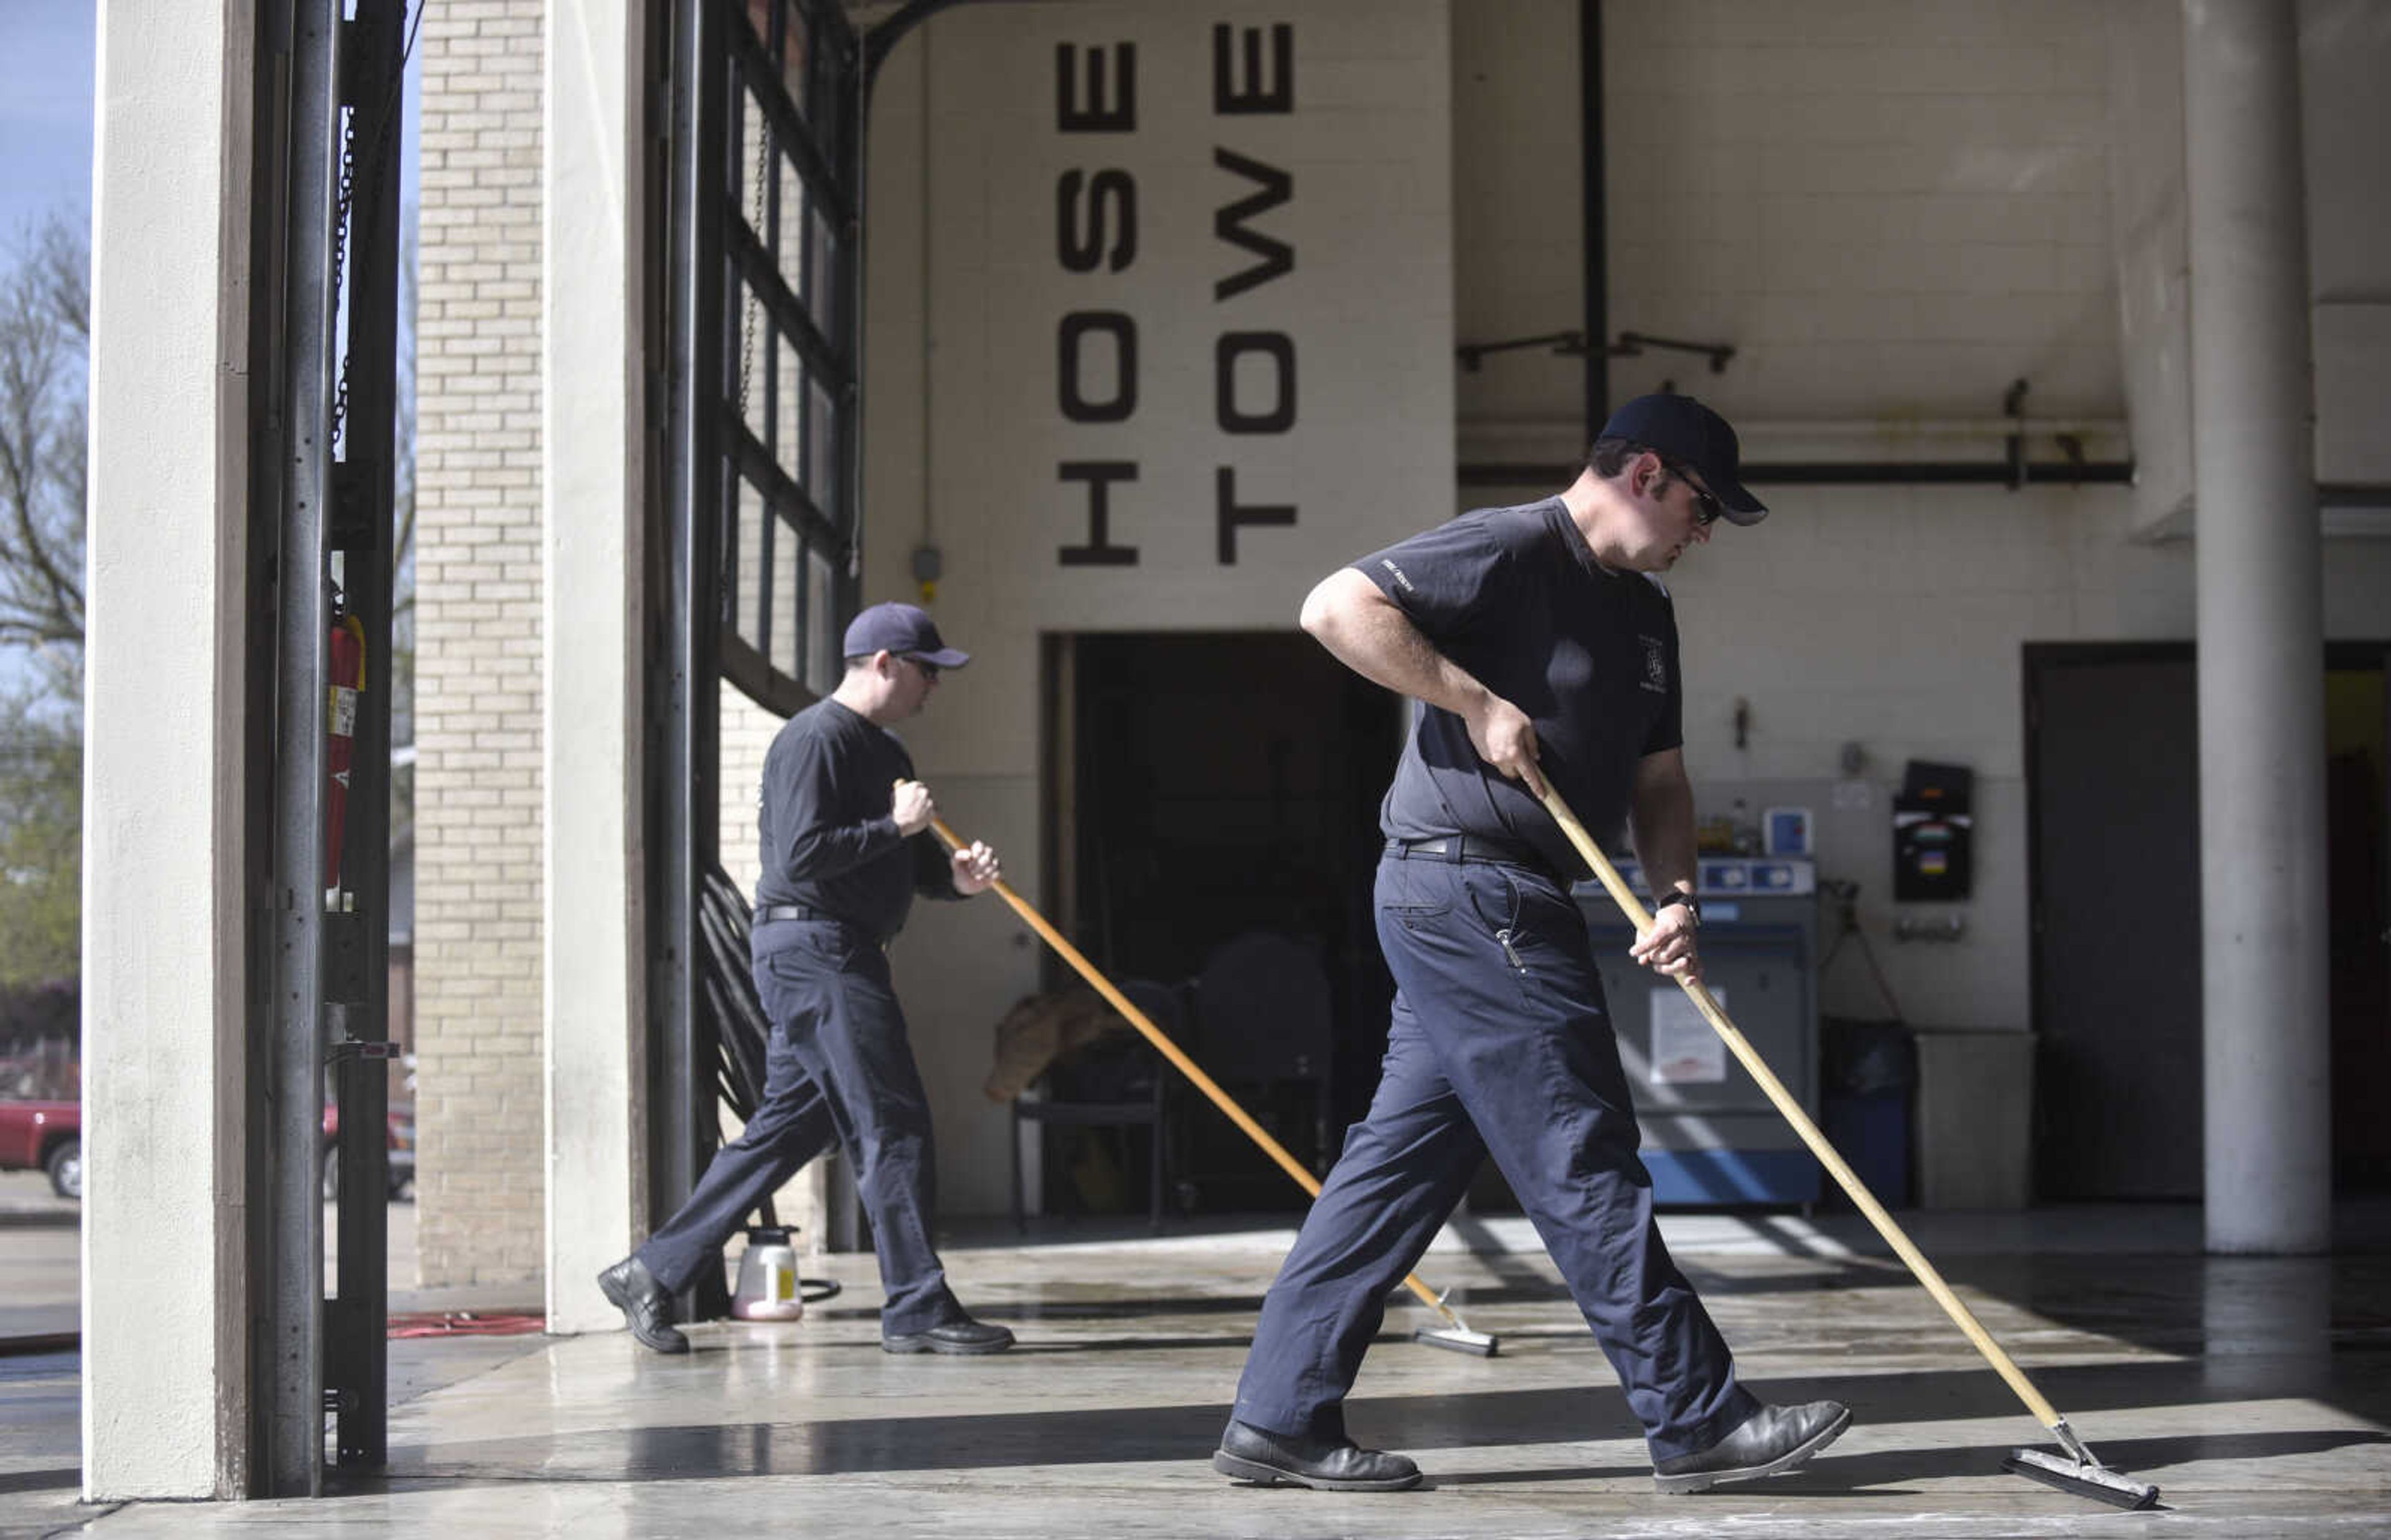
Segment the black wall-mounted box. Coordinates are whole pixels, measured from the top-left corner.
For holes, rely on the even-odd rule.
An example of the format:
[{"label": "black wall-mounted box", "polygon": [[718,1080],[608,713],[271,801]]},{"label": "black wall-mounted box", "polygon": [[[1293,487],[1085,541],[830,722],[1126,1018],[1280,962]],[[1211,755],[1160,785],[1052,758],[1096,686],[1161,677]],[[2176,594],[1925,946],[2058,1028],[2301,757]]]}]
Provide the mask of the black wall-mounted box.
[{"label": "black wall-mounted box", "polygon": [[1972,871],[1972,771],[1961,766],[1913,761],[1906,767],[1903,790],[1893,801],[1894,849],[1893,896],[1896,902],[1958,901],[1970,897]]}]

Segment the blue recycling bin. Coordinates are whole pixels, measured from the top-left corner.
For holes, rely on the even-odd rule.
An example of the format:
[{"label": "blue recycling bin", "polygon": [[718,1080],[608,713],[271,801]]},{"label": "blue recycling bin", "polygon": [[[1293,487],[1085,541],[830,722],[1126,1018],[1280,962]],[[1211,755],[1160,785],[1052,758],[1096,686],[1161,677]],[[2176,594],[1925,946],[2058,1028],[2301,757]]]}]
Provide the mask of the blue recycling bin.
[{"label": "blue recycling bin", "polygon": [[[1882,1205],[1892,1210],[1910,1207],[1909,1153],[1911,1143],[1910,1092],[1904,1087],[1863,1093],[1828,1094],[1822,1099],[1823,1129],[1829,1142]],[[1837,1183],[1826,1187],[1825,1200],[1829,1206],[1842,1209],[1855,1208]]]},{"label": "blue recycling bin", "polygon": [[[1882,1205],[1893,1210],[1912,1205],[1913,1102],[1919,1077],[1914,1031],[1901,1021],[1829,1018],[1822,1022],[1823,1084],[1820,1109],[1823,1130],[1831,1144]],[[1839,1187],[1829,1183],[1825,1200],[1837,1209],[1854,1207]]]}]

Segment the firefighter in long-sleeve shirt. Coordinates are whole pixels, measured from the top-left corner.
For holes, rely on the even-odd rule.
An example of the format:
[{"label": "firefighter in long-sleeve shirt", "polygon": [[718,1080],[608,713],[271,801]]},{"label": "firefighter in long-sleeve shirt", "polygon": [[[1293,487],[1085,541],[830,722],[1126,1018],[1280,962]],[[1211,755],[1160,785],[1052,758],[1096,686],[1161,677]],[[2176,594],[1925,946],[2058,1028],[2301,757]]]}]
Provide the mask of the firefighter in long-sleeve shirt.
[{"label": "firefighter in long-sleeve shirt", "polygon": [[600,1286],[643,1345],[663,1353],[687,1352],[688,1341],[673,1325],[672,1297],[720,1257],[724,1242],[762,1199],[835,1141],[847,1149],[873,1235],[884,1285],[883,1348],[899,1353],[989,1354],[1013,1345],[1010,1330],[973,1320],[950,1290],[932,1240],[934,1193],[930,1110],[891,982],[885,947],[903,924],[914,895],[956,899],[985,892],[1001,875],[996,854],[979,842],[947,855],[928,830],[936,809],[904,747],[886,728],[921,712],[943,671],[963,667],[969,655],[945,647],[928,615],[911,605],[882,604],[863,610],[845,633],[846,676],[834,693],[788,721],[767,753],[759,803],[761,858],[752,939],[754,981],[772,1022],[762,1101],[740,1136],[718,1151],[686,1203],[635,1252],[600,1276]]}]

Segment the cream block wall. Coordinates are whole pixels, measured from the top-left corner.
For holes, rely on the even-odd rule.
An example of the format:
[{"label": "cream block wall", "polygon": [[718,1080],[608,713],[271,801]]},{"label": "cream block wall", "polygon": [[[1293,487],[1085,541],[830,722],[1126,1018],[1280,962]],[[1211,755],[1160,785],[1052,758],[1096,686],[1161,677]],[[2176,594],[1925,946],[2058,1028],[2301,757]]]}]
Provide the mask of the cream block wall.
[{"label": "cream block wall", "polygon": [[543,1261],[543,636],[541,321],[544,0],[462,0],[431,7],[423,22],[418,469],[418,1242],[420,1277],[427,1286],[536,1278]]},{"label": "cream block wall", "polygon": [[[1674,573],[1687,683],[1686,751],[1705,816],[1725,813],[1741,797],[1754,815],[1770,804],[1809,805],[1815,815],[1821,874],[1861,883],[1860,918],[1908,1018],[1918,1024],[2022,1028],[2029,1023],[2023,644],[2190,635],[2191,551],[2131,541],[2132,502],[2124,489],[1927,487],[1763,489],[1773,513],[1760,527],[1725,532]],[[1976,772],[1975,873],[1971,897],[1962,905],[1896,906],[1892,900],[1891,798],[1910,758],[1965,764]],[[1837,1014],[1883,1014],[1864,964],[1842,958],[1822,982],[1823,1008]],[[1957,944],[1893,945],[1891,921],[1900,912],[1965,916],[1969,937]],[[1866,808],[1837,812],[1841,747],[1855,740],[1868,752]],[[1747,748],[1735,748],[1732,717],[1738,699],[1751,707]]]},{"label": "cream block wall", "polygon": [[[1456,343],[1500,340],[1580,328],[1585,313],[1577,0],[1503,0],[1455,6],[1452,27]],[[1525,349],[1487,360],[1478,371],[1457,374],[1461,415],[1466,424],[1569,419],[1565,443],[1579,436],[1585,360]],[[1470,457],[1470,439],[1464,435],[1464,459]]]},{"label": "cream block wall", "polygon": [[2383,430],[2391,403],[2391,208],[2381,196],[2348,196],[2340,189],[2379,189],[2391,180],[2391,96],[2382,88],[2385,71],[2391,71],[2391,8],[2372,0],[2303,0],[2299,13],[2304,151],[2307,176],[2316,403],[2316,470],[2320,481],[2381,486],[2391,481],[2391,435]]},{"label": "cream block wall", "polygon": [[765,754],[784,720],[756,704],[727,682],[718,692],[719,745],[717,839],[720,864],[752,902],[759,871],[758,794]]},{"label": "cream block wall", "polygon": [[1603,8],[1613,327],[1738,344],[1734,365],[1718,378],[1684,353],[1614,361],[1614,396],[1622,399],[1671,377],[1734,416],[1814,418],[1852,415],[1958,417],[1996,415],[2011,379],[2029,378],[2035,415],[2115,416],[2120,408],[2116,305],[2109,254],[2106,36],[2101,8],[2055,0],[1922,6],[1875,0],[1727,0],[1695,7],[1652,0],[1621,0]]},{"label": "cream block wall", "polygon": [[2379,187],[2391,170],[2391,95],[2383,90],[2384,71],[2391,66],[2391,10],[2375,0],[2299,0],[2304,153],[2311,189],[2329,189],[2335,195],[2309,199],[2309,250],[2315,297],[2320,303],[2362,301],[2391,302],[2386,264],[2391,264],[2391,209],[2382,198],[2338,196],[2343,187]]},{"label": "cream block wall", "polygon": [[2113,262],[2116,276],[2125,400],[2132,424],[2137,473],[2134,492],[2139,518],[2146,530],[2179,533],[2192,504],[2191,386],[2182,20],[2179,0],[2123,0],[2106,8],[2112,83],[2110,99]]},{"label": "cream block wall", "polygon": [[[872,126],[866,600],[911,597],[910,555],[927,524],[945,558],[935,612],[947,637],[976,657],[902,733],[950,824],[998,847],[1015,884],[1036,903],[1040,843],[1039,637],[1043,631],[1289,627],[1308,586],[1351,557],[1444,516],[1453,486],[1450,65],[1442,0],[1228,5],[1196,13],[1177,5],[1036,6],[949,11],[905,45],[883,80]],[[994,901],[920,906],[893,956],[937,1125],[942,1202],[950,1212],[999,1211],[1006,1203],[1008,1120],[980,1096],[997,1019],[1039,980],[1038,943]],[[1138,324],[1138,405],[1126,423],[1072,424],[1058,408],[1058,324],[1076,310],[1123,311]],[[1297,427],[1285,436],[1225,434],[1215,423],[1214,339],[1230,330],[1284,330],[1296,346]],[[1056,258],[1056,183],[1072,169],[1127,171],[1138,186],[1139,254],[1123,272],[1069,273]],[[1214,115],[1211,90],[1211,24],[1262,28],[1291,19],[1296,65],[1292,116]],[[1120,135],[1054,132],[1056,42],[1138,48],[1137,131]],[[1219,300],[1213,285],[1259,259],[1214,237],[1216,212],[1258,191],[1257,181],[1214,164],[1216,146],[1288,172],[1289,200],[1249,216],[1249,227],[1295,248],[1292,273]],[[1085,493],[1056,475],[1065,460],[1135,460],[1140,478],[1112,489],[1110,541],[1138,548],[1136,566],[1064,566],[1057,548],[1089,541]],[[1215,469],[1234,465],[1239,502],[1295,505],[1294,526],[1242,528],[1234,566],[1216,559]],[[1111,353],[1097,348],[1089,391],[1111,393]],[[1272,392],[1241,377],[1239,408],[1258,412]],[[926,259],[919,242],[924,208],[936,215]]]}]

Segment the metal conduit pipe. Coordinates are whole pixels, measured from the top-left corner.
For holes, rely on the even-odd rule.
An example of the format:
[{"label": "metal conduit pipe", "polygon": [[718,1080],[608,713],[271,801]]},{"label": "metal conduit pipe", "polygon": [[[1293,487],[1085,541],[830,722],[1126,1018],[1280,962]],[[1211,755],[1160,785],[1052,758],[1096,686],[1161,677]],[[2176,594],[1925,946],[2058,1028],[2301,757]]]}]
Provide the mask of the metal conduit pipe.
[{"label": "metal conduit pipe", "polygon": [[[1737,425],[1748,455],[1744,467],[1746,481],[1784,485],[1993,484],[2126,484],[2135,477],[2132,458],[2079,458],[2084,443],[2123,444],[2128,438],[2126,421],[2104,417],[2001,418],[1867,418],[1749,421]],[[1529,486],[1568,481],[1579,472],[1581,449],[1573,447],[1568,459],[1551,457],[1557,445],[1577,443],[1578,424],[1554,419],[1463,422],[1462,439],[1482,452],[1456,468],[1462,486]],[[1913,457],[1769,457],[1771,446],[1847,443],[1884,449],[1916,448]],[[2075,444],[2077,456],[2049,459],[2026,458],[2025,443]],[[1980,444],[1990,454],[1953,456],[1951,449]],[[1514,442],[1521,447],[1516,457],[1499,452]]]},{"label": "metal conduit pipe", "polygon": [[[1749,484],[1807,485],[1979,484],[2130,484],[2136,468],[2131,461],[2029,463],[2016,471],[2004,461],[1957,462],[1897,461],[1829,461],[1798,463],[1744,462],[1741,477]],[[1568,483],[1582,470],[1582,464],[1465,462],[1457,468],[1457,482],[1464,487],[1517,487]]]},{"label": "metal conduit pipe", "polygon": [[[1953,437],[2002,438],[2021,431],[2031,437],[2064,435],[2125,437],[2129,431],[2126,418],[2100,417],[2050,417],[1994,416],[1971,417],[1862,417],[1827,419],[1735,419],[1738,437],[1745,440],[1876,439],[1895,442]],[[1577,422],[1557,418],[1464,418],[1460,424],[1462,432],[1546,441],[1574,438],[1580,431]]]}]

